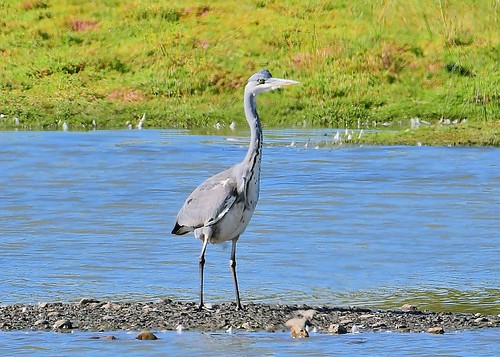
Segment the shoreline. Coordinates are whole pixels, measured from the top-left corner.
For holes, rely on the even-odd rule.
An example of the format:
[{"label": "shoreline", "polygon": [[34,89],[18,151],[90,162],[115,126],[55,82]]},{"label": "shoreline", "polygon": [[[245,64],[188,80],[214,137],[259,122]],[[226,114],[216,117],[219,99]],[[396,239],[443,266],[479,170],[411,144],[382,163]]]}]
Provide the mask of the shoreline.
[{"label": "shoreline", "polygon": [[0,331],[24,330],[65,332],[75,330],[101,332],[123,330],[180,330],[217,331],[231,329],[238,329],[246,331],[286,331],[294,327],[314,329],[321,333],[341,334],[351,332],[385,331],[442,333],[453,331],[500,327],[500,315],[486,315],[476,314],[421,311],[411,305],[405,305],[399,310],[380,310],[357,307],[315,306],[254,303],[244,304],[244,311],[236,311],[235,303],[207,304],[207,308],[199,311],[195,302],[180,302],[167,299],[150,302],[115,302],[99,301],[88,297],[74,303],[42,302],[35,304],[13,304],[0,306]]},{"label": "shoreline", "polygon": [[[344,129],[330,127],[312,126],[303,128],[321,130],[332,133],[331,138],[326,134],[323,142],[318,146],[329,148],[334,148],[344,146],[419,146],[448,147],[500,147],[500,138],[498,134],[500,127],[500,120],[487,124],[483,122],[472,125],[463,124],[444,126],[438,124],[412,129],[408,127],[386,128],[378,130],[362,129],[348,129],[354,137],[348,138],[341,135],[339,140],[335,141],[333,132],[344,132]],[[212,135],[234,135],[235,132],[224,127],[220,129],[210,127],[182,129],[173,127],[151,126],[146,126],[144,130],[186,130],[189,134]],[[58,127],[51,128],[33,127],[20,127],[3,126],[0,119],[0,132],[46,132],[67,131]],[[110,131],[115,130],[121,131],[140,130],[135,127],[112,127],[88,128],[69,128],[69,132]],[[270,126],[265,130],[276,130],[299,129],[294,126],[282,126],[278,127]],[[245,131],[238,132],[247,134],[245,126]]]}]

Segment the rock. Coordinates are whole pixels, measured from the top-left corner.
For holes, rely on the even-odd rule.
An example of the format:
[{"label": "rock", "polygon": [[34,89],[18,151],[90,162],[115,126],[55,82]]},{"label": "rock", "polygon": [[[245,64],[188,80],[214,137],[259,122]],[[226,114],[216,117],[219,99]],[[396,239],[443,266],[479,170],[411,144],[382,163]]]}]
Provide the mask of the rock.
[{"label": "rock", "polygon": [[54,323],[53,328],[55,330],[68,330],[73,328],[71,321],[66,319],[60,319],[62,320],[58,320]]},{"label": "rock", "polygon": [[285,327],[290,328],[294,327],[298,327],[302,329],[305,329],[306,326],[310,326],[311,324],[308,319],[304,318],[292,318],[285,322]]},{"label": "rock", "polygon": [[48,313],[47,316],[50,317],[59,317],[61,314],[59,312],[55,311],[52,311]]},{"label": "rock", "polygon": [[304,318],[308,319],[312,319],[317,312],[317,311],[313,309],[310,309],[306,310],[299,310],[298,313],[300,315]]},{"label": "rock", "polygon": [[105,335],[107,336],[103,336],[99,339],[104,340],[116,340],[116,337],[112,335]]},{"label": "rock", "polygon": [[292,318],[285,322],[285,327],[288,327],[290,330],[292,338],[302,338],[309,337],[309,333],[306,329],[307,326],[311,326],[311,324],[308,319],[304,318]]},{"label": "rock", "polygon": [[367,319],[375,317],[375,315],[371,314],[363,314],[358,317],[361,319]]},{"label": "rock", "polygon": [[414,305],[410,304],[405,304],[401,306],[401,310],[404,311],[418,311],[418,307]]},{"label": "rock", "polygon": [[107,335],[105,336],[91,336],[90,339],[99,340],[116,340],[116,337],[112,335]]},{"label": "rock", "polygon": [[305,328],[301,328],[295,325],[290,328],[291,336],[293,338],[305,338],[309,337],[309,334]]},{"label": "rock", "polygon": [[277,327],[276,326],[272,324],[269,324],[264,326],[264,329],[269,332],[275,332],[277,331]]},{"label": "rock", "polygon": [[339,324],[331,324],[328,329],[328,332],[334,334],[347,334],[347,330],[343,325]]},{"label": "rock", "polygon": [[109,302],[101,306],[102,310],[103,309],[117,310],[121,309],[121,305]]},{"label": "rock", "polygon": [[40,308],[46,308],[48,305],[48,303],[46,302],[38,302],[37,306]]},{"label": "rock", "polygon": [[158,338],[156,335],[149,331],[143,331],[139,333],[139,334],[136,338],[136,339],[141,340],[157,340]]},{"label": "rock", "polygon": [[40,319],[40,320],[35,321],[34,326],[44,328],[49,328],[50,324],[49,321],[48,321],[44,319]]},{"label": "rock", "polygon": [[245,322],[241,324],[240,328],[245,330],[248,331],[252,331],[254,330],[250,324],[249,322]]},{"label": "rock", "polygon": [[93,303],[97,304],[101,302],[100,301],[92,298],[82,298],[79,303],[80,305],[95,304]]},{"label": "rock", "polygon": [[339,320],[340,324],[344,325],[348,325],[354,322],[352,321],[354,320],[352,320],[348,318],[344,318]]},{"label": "rock", "polygon": [[374,329],[379,329],[387,327],[385,323],[380,321],[375,323],[370,327]]},{"label": "rock", "polygon": [[441,326],[435,326],[437,327],[432,327],[427,329],[427,332],[433,334],[444,334],[444,328]]}]

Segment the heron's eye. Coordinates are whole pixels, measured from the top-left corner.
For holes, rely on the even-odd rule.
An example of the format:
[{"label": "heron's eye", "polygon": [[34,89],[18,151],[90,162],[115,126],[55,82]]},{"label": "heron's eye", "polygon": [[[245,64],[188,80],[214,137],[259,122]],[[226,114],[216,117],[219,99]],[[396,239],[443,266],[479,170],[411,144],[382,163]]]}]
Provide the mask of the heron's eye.
[{"label": "heron's eye", "polygon": [[260,78],[256,81],[258,81],[258,84],[265,84],[265,79],[261,78]]}]

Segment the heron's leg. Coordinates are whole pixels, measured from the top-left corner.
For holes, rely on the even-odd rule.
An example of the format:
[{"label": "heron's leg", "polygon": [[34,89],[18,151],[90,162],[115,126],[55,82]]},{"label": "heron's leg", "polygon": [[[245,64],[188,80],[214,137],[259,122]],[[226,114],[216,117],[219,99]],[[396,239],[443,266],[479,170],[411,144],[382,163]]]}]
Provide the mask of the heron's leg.
[{"label": "heron's leg", "polygon": [[232,245],[231,258],[229,264],[232,274],[235,287],[237,310],[242,310],[243,308],[240,301],[239,291],[236,272],[236,244],[238,240],[239,237],[237,237],[232,240]]},{"label": "heron's leg", "polygon": [[203,300],[203,286],[204,274],[205,254],[208,242],[208,235],[205,234],[203,238],[203,243],[201,253],[199,257],[199,262],[200,282],[200,293],[199,297],[200,301],[198,309],[199,307],[200,311],[202,309],[204,305]]}]

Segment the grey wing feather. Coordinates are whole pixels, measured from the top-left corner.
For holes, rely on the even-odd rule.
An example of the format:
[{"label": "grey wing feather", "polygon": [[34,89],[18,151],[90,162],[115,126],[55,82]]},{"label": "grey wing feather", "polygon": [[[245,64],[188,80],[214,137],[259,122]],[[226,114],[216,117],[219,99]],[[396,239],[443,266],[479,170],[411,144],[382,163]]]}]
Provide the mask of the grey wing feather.
[{"label": "grey wing feather", "polygon": [[200,227],[214,224],[222,218],[229,210],[239,197],[236,180],[229,175],[229,169],[206,180],[191,193],[178,213],[176,225],[172,233],[177,234],[184,234],[195,229]]}]

